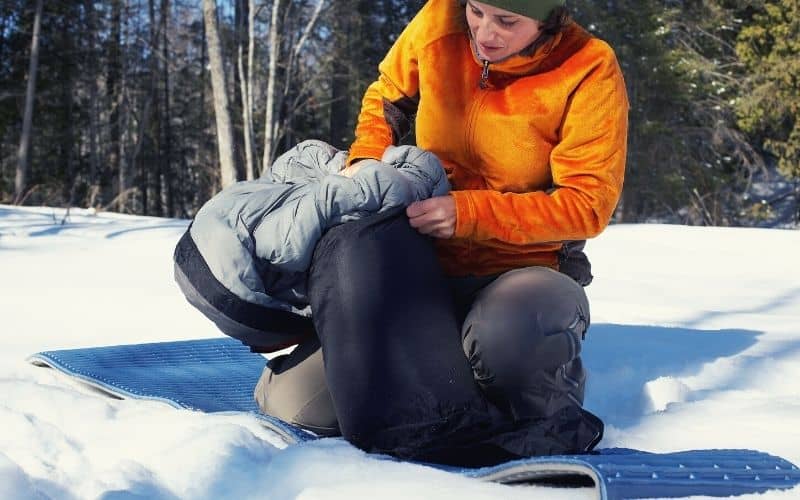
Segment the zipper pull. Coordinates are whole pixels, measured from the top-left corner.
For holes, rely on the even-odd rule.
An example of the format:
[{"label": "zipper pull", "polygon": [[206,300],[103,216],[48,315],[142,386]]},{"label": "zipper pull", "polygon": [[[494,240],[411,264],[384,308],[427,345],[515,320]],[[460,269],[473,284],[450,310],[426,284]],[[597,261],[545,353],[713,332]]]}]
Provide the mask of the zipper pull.
[{"label": "zipper pull", "polygon": [[480,80],[479,85],[481,89],[485,89],[488,87],[489,67],[490,62],[487,60],[483,60],[483,66]]}]

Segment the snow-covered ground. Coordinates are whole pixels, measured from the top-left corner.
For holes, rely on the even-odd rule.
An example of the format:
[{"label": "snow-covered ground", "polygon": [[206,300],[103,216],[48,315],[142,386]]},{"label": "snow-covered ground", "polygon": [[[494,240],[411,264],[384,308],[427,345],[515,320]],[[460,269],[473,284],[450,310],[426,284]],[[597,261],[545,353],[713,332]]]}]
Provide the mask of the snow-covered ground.
[{"label": "snow-covered ground", "polygon": [[[212,415],[177,410],[157,402],[109,399],[52,371],[26,364],[25,356],[41,350],[221,336],[212,324],[189,306],[172,280],[172,250],[188,221],[72,211],[67,218],[61,209],[0,207],[0,491],[0,498],[104,499],[141,498],[397,499],[590,498],[585,492],[487,484],[418,466],[375,460],[339,440],[328,440],[287,448],[253,417]],[[584,358],[591,372],[586,405],[605,420],[608,428],[602,446],[620,446],[660,451],[706,448],[753,448],[776,454],[800,465],[800,242],[800,230],[702,228],[660,225],[616,225],[587,246],[597,279],[589,288],[593,324],[585,345]],[[800,487],[785,493],[772,492],[756,498],[800,498]]]}]

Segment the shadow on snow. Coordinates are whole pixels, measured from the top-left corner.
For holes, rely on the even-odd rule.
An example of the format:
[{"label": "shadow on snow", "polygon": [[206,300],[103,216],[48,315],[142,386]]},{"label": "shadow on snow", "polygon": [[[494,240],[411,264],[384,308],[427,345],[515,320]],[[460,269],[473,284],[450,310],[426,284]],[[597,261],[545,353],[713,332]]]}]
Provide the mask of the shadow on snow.
[{"label": "shadow on snow", "polygon": [[704,364],[720,359],[733,356],[754,345],[761,332],[738,329],[712,330],[635,325],[597,324],[590,327],[583,349],[582,357],[589,373],[585,404],[608,424],[621,428],[632,426],[652,411],[649,399],[645,393],[645,384],[660,377],[692,375],[698,373]]},{"label": "shadow on snow", "polygon": [[[7,226],[0,225],[0,237],[2,234],[3,230],[13,229],[18,231],[22,229],[29,231],[24,236],[31,237],[52,236],[77,230],[86,229],[90,229],[98,232],[103,230],[106,224],[115,227],[112,222],[104,223],[100,223],[94,222],[90,223],[72,222],[68,222],[64,224],[56,223],[36,223]],[[188,222],[182,222],[157,224],[121,229],[111,232],[102,236],[107,239],[113,239],[126,234],[134,232],[169,229],[185,230],[188,226]]]}]

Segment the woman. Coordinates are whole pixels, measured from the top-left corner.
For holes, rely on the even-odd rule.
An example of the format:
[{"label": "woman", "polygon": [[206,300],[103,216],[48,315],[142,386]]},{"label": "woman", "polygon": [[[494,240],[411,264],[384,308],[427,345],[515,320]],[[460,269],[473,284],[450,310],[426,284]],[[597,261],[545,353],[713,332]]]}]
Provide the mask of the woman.
[{"label": "woman", "polygon": [[474,465],[534,454],[587,452],[602,436],[602,422],[581,407],[586,376],[579,353],[589,322],[589,304],[583,289],[592,279],[582,240],[598,235],[608,224],[620,195],[625,164],[628,104],[622,75],[612,50],[571,21],[562,0],[430,0],[404,30],[379,67],[380,77],[367,89],[344,175],[356,173],[361,159],[380,159],[387,146],[399,143],[415,122],[416,145],[441,159],[453,191],[409,205],[404,214],[378,216],[332,228],[318,244],[309,276],[309,297],[322,350],[311,342],[270,364],[255,394],[264,411],[309,427],[337,431],[360,448],[404,457]]}]

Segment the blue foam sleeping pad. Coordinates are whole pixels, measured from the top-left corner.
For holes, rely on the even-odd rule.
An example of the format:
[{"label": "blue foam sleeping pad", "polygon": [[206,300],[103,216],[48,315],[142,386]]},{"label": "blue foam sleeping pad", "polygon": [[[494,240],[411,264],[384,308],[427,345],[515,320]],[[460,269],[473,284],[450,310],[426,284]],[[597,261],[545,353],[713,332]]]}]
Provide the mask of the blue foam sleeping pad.
[{"label": "blue foam sleeping pad", "polygon": [[[210,339],[48,351],[35,354],[28,359],[34,364],[53,368],[118,397],[161,401],[175,407],[206,412],[251,413],[290,444],[318,439],[315,435],[289,423],[260,413],[254,401],[252,392],[266,360],[232,338]],[[535,481],[565,485],[592,484],[600,499],[696,496],[728,496],[794,487],[800,483],[800,472],[797,467],[782,458],[751,450],[698,450],[669,453],[652,453],[628,449],[612,448],[600,450],[596,454],[534,457],[481,468],[461,468],[431,464],[426,465],[473,478],[507,483]]]}]

